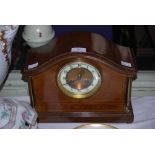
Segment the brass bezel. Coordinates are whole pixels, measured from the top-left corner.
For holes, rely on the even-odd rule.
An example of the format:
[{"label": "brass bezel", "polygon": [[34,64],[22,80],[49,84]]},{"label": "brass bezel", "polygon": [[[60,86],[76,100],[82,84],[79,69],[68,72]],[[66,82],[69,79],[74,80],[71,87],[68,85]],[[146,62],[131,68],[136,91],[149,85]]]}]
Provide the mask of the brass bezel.
[{"label": "brass bezel", "polygon": [[[80,61],[76,61],[74,62],[68,63],[63,66],[59,71],[57,75],[57,83],[59,87],[62,91],[63,93],[70,97],[79,99],[84,98],[91,96],[96,93],[99,88],[100,88],[101,82],[101,75],[98,69],[91,64],[90,64],[86,62]],[[97,71],[97,72],[100,76],[100,79],[99,77],[98,82],[94,88],[89,92],[82,94],[76,94],[67,90],[68,89],[65,89],[61,83],[59,76],[60,76],[60,73],[64,67],[73,63],[77,63],[75,62],[80,63],[84,63],[94,67]]]}]

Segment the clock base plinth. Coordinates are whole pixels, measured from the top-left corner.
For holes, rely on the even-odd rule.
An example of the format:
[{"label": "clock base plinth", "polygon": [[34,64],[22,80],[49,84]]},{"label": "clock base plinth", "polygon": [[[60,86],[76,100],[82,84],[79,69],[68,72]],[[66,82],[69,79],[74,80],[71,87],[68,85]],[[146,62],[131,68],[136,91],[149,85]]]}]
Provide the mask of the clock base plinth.
[{"label": "clock base plinth", "polygon": [[129,111],[119,112],[38,112],[38,122],[41,123],[119,123],[123,122],[125,123],[129,123],[133,122],[134,118],[132,107],[130,102]]},{"label": "clock base plinth", "polygon": [[132,113],[124,114],[126,113],[114,114],[104,114],[104,116],[88,117],[77,117],[61,116],[54,116],[49,113],[39,113],[39,115],[38,122],[41,123],[87,123],[85,122],[90,123],[106,123],[110,122],[115,123],[125,122],[126,123],[131,123],[133,120],[133,115]]}]

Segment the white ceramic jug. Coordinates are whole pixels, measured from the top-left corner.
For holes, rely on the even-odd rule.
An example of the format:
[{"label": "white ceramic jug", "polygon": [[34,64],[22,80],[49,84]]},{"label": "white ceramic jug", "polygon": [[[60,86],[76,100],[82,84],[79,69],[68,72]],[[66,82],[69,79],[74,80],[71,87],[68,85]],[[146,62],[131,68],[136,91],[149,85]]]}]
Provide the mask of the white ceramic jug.
[{"label": "white ceramic jug", "polygon": [[0,25],[0,87],[3,82],[8,72],[9,66],[10,68],[11,60],[11,49],[13,40],[17,32],[18,28],[18,26],[12,25]]}]

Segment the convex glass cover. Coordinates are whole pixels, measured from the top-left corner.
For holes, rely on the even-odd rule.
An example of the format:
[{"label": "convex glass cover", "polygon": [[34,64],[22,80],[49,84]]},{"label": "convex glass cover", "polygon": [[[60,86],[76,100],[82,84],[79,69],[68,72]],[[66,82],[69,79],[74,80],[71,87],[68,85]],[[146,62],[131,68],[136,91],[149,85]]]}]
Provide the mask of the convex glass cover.
[{"label": "convex glass cover", "polygon": [[67,95],[71,97],[78,98],[84,98],[92,95],[97,91],[100,86],[101,82],[101,76],[97,68],[90,64],[83,62],[75,62],[67,64],[65,66],[61,68],[58,74],[57,79],[58,85],[61,90]]}]

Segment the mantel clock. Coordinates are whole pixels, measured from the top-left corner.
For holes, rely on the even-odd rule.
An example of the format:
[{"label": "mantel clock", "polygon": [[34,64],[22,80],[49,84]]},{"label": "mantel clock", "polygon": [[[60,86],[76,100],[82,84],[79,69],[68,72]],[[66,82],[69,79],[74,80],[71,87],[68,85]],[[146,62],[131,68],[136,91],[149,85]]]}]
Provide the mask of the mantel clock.
[{"label": "mantel clock", "polygon": [[69,32],[71,33],[66,33],[54,39],[46,45],[36,48],[29,49],[23,74],[26,78],[28,82],[32,105],[38,113],[38,121],[41,122],[133,122],[133,113],[131,103],[131,87],[132,81],[136,73],[136,68],[134,58],[130,48],[121,46],[107,40],[102,36],[94,33],[84,32]]}]

